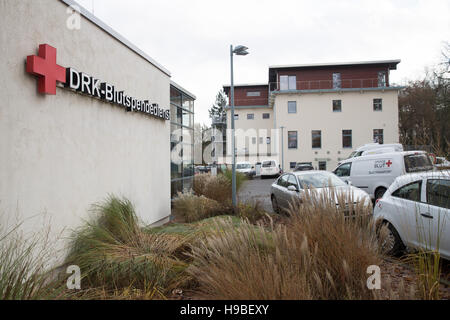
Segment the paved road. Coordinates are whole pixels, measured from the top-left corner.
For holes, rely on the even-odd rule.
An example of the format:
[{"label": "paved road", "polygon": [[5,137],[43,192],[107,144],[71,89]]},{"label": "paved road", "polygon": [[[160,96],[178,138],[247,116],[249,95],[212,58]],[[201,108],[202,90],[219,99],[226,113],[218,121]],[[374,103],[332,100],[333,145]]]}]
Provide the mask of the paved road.
[{"label": "paved road", "polygon": [[246,181],[241,189],[239,193],[239,202],[259,201],[263,207],[266,211],[272,213],[273,211],[270,199],[270,188],[275,179],[266,179],[254,178],[256,179]]}]

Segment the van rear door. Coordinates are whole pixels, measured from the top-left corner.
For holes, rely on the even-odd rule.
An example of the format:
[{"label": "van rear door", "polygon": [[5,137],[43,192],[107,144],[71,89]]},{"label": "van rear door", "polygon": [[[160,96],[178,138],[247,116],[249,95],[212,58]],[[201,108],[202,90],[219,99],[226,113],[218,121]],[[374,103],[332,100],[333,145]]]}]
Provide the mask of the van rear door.
[{"label": "van rear door", "polygon": [[413,154],[409,154],[404,156],[404,160],[405,170],[406,173],[412,173],[416,172],[429,171],[433,170],[433,165],[430,159],[426,153],[415,153]]}]

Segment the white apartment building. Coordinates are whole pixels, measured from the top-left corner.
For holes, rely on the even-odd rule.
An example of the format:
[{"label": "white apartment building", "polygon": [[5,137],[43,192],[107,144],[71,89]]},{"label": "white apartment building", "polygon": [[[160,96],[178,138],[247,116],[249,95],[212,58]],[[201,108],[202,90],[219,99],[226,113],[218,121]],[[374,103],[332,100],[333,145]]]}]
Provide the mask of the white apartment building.
[{"label": "white apartment building", "polygon": [[[398,126],[398,95],[400,87],[390,86],[389,79],[390,71],[395,70],[400,60],[377,61],[301,65],[269,66],[269,82],[265,84],[247,84],[235,86],[235,114],[237,161],[249,161],[253,163],[266,159],[276,159],[285,171],[293,169],[298,162],[310,162],[316,168],[322,170],[333,170],[339,161],[347,158],[353,149],[361,145],[375,141],[381,143],[397,143],[399,139]],[[225,163],[231,163],[231,149],[228,148]],[[227,122],[230,129],[231,112],[228,107]],[[229,94],[230,86],[224,86],[225,93]]]}]

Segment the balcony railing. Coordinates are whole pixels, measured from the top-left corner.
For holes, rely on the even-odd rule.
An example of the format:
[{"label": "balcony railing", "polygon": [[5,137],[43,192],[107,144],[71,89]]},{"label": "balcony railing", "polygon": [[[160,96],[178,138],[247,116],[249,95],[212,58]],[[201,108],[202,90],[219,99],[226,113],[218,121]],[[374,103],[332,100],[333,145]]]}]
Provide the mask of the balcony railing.
[{"label": "balcony railing", "polygon": [[353,79],[331,80],[320,80],[300,81],[296,81],[295,84],[292,82],[288,84],[286,83],[274,82],[269,83],[269,91],[292,91],[299,90],[297,91],[308,90],[329,90],[352,89],[377,88],[384,88],[389,86],[386,81],[380,80],[376,78],[372,78],[368,79]]}]

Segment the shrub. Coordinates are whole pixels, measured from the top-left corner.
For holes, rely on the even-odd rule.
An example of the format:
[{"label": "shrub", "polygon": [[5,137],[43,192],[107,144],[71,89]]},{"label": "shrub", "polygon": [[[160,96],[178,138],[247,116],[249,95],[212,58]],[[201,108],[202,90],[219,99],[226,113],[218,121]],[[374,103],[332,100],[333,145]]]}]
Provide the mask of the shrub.
[{"label": "shrub", "polygon": [[141,231],[133,206],[128,200],[111,197],[103,203],[93,206],[94,218],[83,227],[75,232],[72,242],[71,250],[66,260],[67,264],[75,264],[80,267],[83,277],[83,283],[92,288],[98,287],[107,290],[123,290],[131,287],[148,292],[166,292],[180,283],[188,280],[184,272],[187,264],[179,258],[187,247],[188,237],[182,236],[146,233]]},{"label": "shrub", "polygon": [[60,299],[71,296],[63,293],[65,288],[60,281],[54,277],[52,271],[47,264],[54,253],[51,249],[49,241],[46,233],[36,233],[26,238],[21,235],[19,231],[21,224],[19,224],[9,230],[5,230],[0,224],[0,300],[25,300],[48,299]]},{"label": "shrub", "polygon": [[317,195],[309,202],[299,203],[291,207],[289,223],[285,226],[280,225],[267,230],[244,221],[238,228],[227,228],[227,222],[218,223],[217,230],[222,230],[192,246],[193,262],[187,271],[198,281],[199,286],[198,290],[209,298],[216,299],[362,299],[377,298],[376,293],[367,289],[367,266],[381,263],[375,232],[370,217],[370,207],[351,204],[349,210],[353,213],[350,217],[345,206],[337,210],[335,202],[323,200]]},{"label": "shrub", "polygon": [[178,193],[177,197],[173,201],[173,212],[176,216],[183,217],[185,221],[189,223],[205,219],[211,217],[226,214],[230,212],[229,208],[215,200],[206,197],[202,195],[198,196],[190,192],[186,193]]},{"label": "shrub", "polygon": [[238,204],[237,209],[237,215],[241,218],[249,221],[252,223],[256,223],[262,220],[263,219],[268,217],[268,213],[264,210],[261,204],[261,202],[257,201],[253,201],[255,202],[240,203]]},{"label": "shrub", "polygon": [[210,174],[199,174],[194,177],[193,190],[197,196],[203,196],[210,199],[223,203],[229,202],[231,198],[231,184],[229,180],[225,176],[221,174],[214,176]]},{"label": "shrub", "polygon": [[[200,196],[204,196],[222,203],[226,203],[230,202],[232,195],[232,170],[226,170],[223,174],[219,174],[215,176],[208,174],[200,174],[195,176],[194,179],[193,190],[196,195]],[[247,179],[245,175],[241,173],[237,172],[236,175],[236,190],[239,191],[243,184]]]},{"label": "shrub", "polygon": [[[247,179],[247,177],[245,174],[238,172],[236,172],[236,190],[239,191],[243,184]],[[229,182],[229,183],[231,187],[232,179],[232,170],[227,170],[229,169],[225,170],[223,174],[227,179]]]}]

